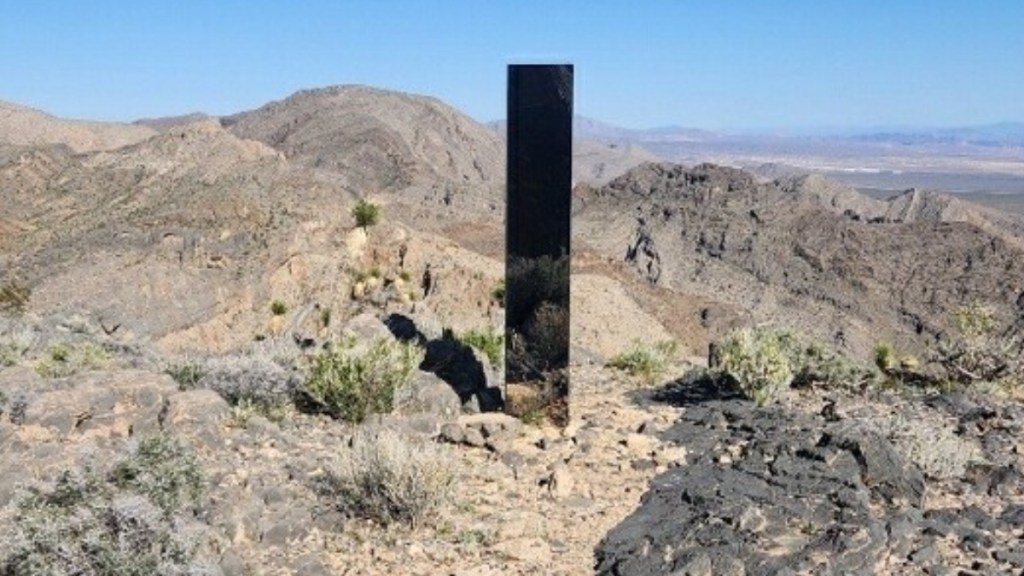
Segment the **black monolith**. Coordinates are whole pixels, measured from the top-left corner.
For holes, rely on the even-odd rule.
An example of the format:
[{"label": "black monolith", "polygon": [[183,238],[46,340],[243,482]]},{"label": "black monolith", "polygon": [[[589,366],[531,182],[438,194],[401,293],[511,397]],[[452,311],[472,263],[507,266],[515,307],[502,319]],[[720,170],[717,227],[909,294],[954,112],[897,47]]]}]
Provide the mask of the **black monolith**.
[{"label": "black monolith", "polygon": [[519,416],[544,417],[561,426],[568,422],[569,303],[570,233],[572,157],[573,65],[509,65],[508,85],[507,144],[506,304],[506,411]]}]

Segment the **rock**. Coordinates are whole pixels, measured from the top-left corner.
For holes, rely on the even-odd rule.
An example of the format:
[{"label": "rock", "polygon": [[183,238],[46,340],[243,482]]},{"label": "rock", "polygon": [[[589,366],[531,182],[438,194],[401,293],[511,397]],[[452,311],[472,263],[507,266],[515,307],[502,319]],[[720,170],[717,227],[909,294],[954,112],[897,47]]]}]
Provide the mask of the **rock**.
[{"label": "rock", "polygon": [[569,470],[564,466],[558,466],[552,472],[548,478],[547,485],[549,493],[557,499],[563,499],[568,497],[572,494],[575,482]]},{"label": "rock", "polygon": [[233,552],[229,551],[222,555],[219,565],[225,576],[246,576],[247,572],[247,568],[243,559]]},{"label": "rock", "polygon": [[466,445],[474,447],[484,447],[487,441],[480,430],[476,428],[466,428],[463,441]]},{"label": "rock", "polygon": [[459,397],[450,385],[434,374],[428,372],[416,371],[405,396],[398,406],[398,411],[405,414],[416,413],[428,413],[444,418],[454,418],[462,413],[462,404]]},{"label": "rock", "polygon": [[455,444],[463,443],[465,439],[465,432],[462,426],[456,423],[449,422],[442,425],[440,431],[439,438],[444,441]]},{"label": "rock", "polygon": [[523,430],[523,423],[516,418],[507,414],[495,412],[487,412],[478,414],[464,415],[458,418],[458,423],[467,429],[471,428],[479,430],[486,438],[492,438],[511,439],[517,437]]},{"label": "rock", "polygon": [[176,393],[169,398],[164,423],[165,427],[183,433],[187,433],[204,426],[218,426],[223,418],[230,413],[230,406],[221,396],[212,390],[204,389],[198,389]]},{"label": "rock", "polygon": [[526,562],[537,566],[546,565],[551,560],[551,552],[549,544],[542,539],[535,537],[525,537],[501,542],[492,547],[492,551],[507,556],[512,559],[519,561]]}]

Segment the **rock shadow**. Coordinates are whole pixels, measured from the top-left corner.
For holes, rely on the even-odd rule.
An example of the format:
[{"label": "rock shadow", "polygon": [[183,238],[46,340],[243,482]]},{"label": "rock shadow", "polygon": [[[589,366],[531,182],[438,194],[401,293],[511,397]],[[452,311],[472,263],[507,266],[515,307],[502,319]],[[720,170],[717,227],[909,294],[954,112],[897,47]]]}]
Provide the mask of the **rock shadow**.
[{"label": "rock shadow", "polygon": [[745,397],[738,385],[734,380],[728,377],[710,375],[704,369],[694,368],[681,377],[654,390],[638,390],[631,393],[632,400],[640,405],[654,403],[667,404],[678,407],[692,406],[714,401],[743,400]]},{"label": "rock shadow", "polygon": [[457,395],[464,408],[474,406],[482,412],[503,411],[504,403],[500,386],[491,386],[488,380],[486,370],[471,347],[458,341],[449,329],[444,329],[441,338],[430,339],[417,327],[415,321],[407,316],[397,313],[391,313],[384,321],[385,326],[399,340],[416,344],[425,350],[425,357],[419,367],[420,370],[433,374],[450,386]]}]

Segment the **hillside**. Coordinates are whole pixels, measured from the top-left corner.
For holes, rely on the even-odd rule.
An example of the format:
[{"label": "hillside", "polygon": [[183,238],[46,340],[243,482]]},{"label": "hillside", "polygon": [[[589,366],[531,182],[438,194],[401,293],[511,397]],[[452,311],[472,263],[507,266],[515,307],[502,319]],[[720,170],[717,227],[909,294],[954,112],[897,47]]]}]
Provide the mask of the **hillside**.
[{"label": "hillside", "polygon": [[442,189],[446,194],[497,197],[504,179],[502,147],[495,134],[437,99],[359,86],[336,86],[327,88],[301,91],[283,100],[222,119],[223,124],[236,136],[260,141],[282,152],[292,162],[333,176],[346,187],[361,195],[399,191],[413,186]]},{"label": "hillside", "polygon": [[[907,218],[895,199],[890,205],[855,197],[855,192],[833,187],[798,185],[757,182],[749,173],[705,164],[689,170],[672,164],[646,164],[599,188],[580,191],[575,223],[581,237],[603,254],[630,263],[642,277],[655,284],[725,302],[748,314],[752,322],[768,322],[801,330],[867,360],[875,343],[888,338],[920,352],[950,331],[951,309],[974,302],[992,304],[1003,319],[1016,320],[1024,288],[1024,267],[1020,248],[970,221],[957,220],[951,212],[940,218]],[[893,218],[871,219],[881,210]]]}]

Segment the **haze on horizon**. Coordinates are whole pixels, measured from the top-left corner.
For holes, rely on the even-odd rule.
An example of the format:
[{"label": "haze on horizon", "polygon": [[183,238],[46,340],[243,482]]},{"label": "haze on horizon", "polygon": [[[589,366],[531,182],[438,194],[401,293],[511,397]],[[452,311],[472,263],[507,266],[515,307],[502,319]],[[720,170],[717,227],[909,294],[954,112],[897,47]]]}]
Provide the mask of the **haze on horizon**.
[{"label": "haze on horizon", "polygon": [[61,117],[124,121],[202,111],[219,116],[257,107],[301,89],[340,84],[360,84],[436,96],[483,122],[504,117],[506,64],[529,62],[570,62],[576,65],[576,113],[622,127],[643,128],[671,125],[730,131],[800,131],[969,126],[1024,120],[1024,36],[1019,34],[1024,4],[1001,0],[972,4],[943,0],[921,6],[872,0],[855,3],[740,0],[728,3],[654,2],[608,5],[576,0],[551,4],[537,1],[488,3],[460,0],[429,6],[409,0],[371,3],[312,1],[298,9],[267,1],[133,3],[104,0],[88,3],[10,2],[0,23],[0,100],[31,106]]}]

